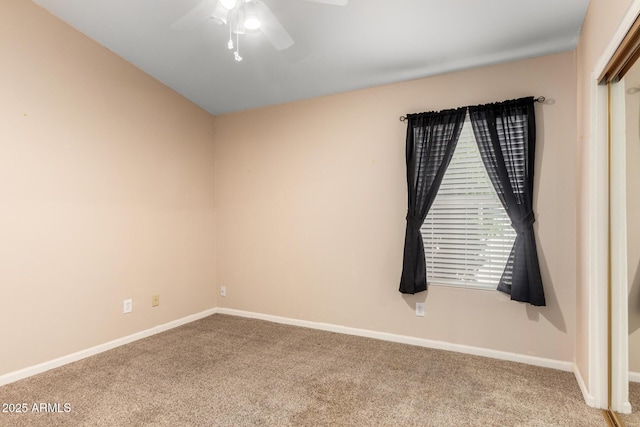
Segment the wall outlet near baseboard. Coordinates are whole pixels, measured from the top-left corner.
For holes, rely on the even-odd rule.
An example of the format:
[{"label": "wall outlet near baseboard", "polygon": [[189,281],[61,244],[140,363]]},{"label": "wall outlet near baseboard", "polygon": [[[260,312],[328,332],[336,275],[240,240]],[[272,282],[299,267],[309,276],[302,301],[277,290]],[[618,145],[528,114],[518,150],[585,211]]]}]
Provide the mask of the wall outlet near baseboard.
[{"label": "wall outlet near baseboard", "polygon": [[159,294],[155,294],[157,295],[152,295],[152,304],[151,302],[152,307],[160,306],[159,305]]},{"label": "wall outlet near baseboard", "polygon": [[132,299],[126,299],[125,301],[124,299],[123,309],[123,313],[131,313],[132,311]]},{"label": "wall outlet near baseboard", "polygon": [[221,286],[220,289],[220,294],[222,297],[226,297],[226,288],[225,286]]},{"label": "wall outlet near baseboard", "polygon": [[416,316],[423,317],[424,317],[425,314],[424,303],[417,302],[415,306]]}]

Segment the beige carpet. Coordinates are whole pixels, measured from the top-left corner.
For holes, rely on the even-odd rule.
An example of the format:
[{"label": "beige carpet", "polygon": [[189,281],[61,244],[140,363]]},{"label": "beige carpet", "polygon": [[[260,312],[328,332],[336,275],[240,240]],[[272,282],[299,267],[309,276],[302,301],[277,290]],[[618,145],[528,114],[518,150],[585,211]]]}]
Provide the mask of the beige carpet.
[{"label": "beige carpet", "polygon": [[[572,373],[484,358],[217,314],[172,330],[0,388],[0,403],[27,403],[27,414],[0,413],[1,426],[390,426],[606,426],[600,411],[586,406]],[[33,403],[51,403],[50,408],[62,411],[53,413],[33,413]]]},{"label": "beige carpet", "polygon": [[640,427],[640,383],[634,382],[629,382],[629,400],[631,404],[633,413],[625,415],[621,415],[621,417],[627,427]]}]

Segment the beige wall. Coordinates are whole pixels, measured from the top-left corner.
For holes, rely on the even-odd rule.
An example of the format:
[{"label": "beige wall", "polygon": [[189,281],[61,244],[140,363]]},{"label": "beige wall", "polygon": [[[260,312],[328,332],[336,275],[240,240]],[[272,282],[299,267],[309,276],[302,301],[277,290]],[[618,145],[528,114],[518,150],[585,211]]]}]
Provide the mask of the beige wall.
[{"label": "beige wall", "polygon": [[588,250],[591,237],[589,231],[589,196],[590,161],[588,148],[591,139],[590,130],[591,123],[590,119],[592,75],[594,68],[616,31],[632,0],[591,0],[584,22],[577,49],[577,105],[578,109],[577,126],[577,213],[577,229],[576,252],[577,256],[576,321],[577,325],[576,336],[576,366],[588,388],[589,386],[589,311],[589,269],[590,263]]},{"label": "beige wall", "polygon": [[[6,326],[0,351],[0,375],[79,350],[218,305],[226,307],[394,333],[568,361],[575,360],[584,379],[588,373],[588,227],[588,201],[589,75],[632,0],[591,0],[577,52],[548,56],[219,117],[216,124],[215,159],[213,117],[26,0],[4,0],[0,6],[0,94],[0,236],[0,322]],[[539,135],[536,174],[536,228],[548,307],[536,308],[510,301],[500,293],[436,287],[414,297],[398,294],[406,197],[404,178],[404,126],[396,118],[404,113],[496,101],[528,95],[545,95],[552,103],[537,106]],[[122,315],[122,299],[134,298],[134,313]],[[426,318],[415,317],[413,303],[425,300]],[[161,306],[152,310],[148,303],[152,293],[161,293]],[[227,286],[228,296],[216,301],[217,287]]]},{"label": "beige wall", "polygon": [[[217,284],[226,286],[228,297],[219,299],[220,306],[300,319],[330,323],[573,362],[575,329],[575,245],[576,71],[575,54],[570,52],[261,109],[217,117],[216,188],[217,222]],[[467,290],[435,286],[415,296],[403,296],[398,292],[406,208],[404,149],[405,125],[397,120],[402,114],[504,100],[529,95],[545,95],[550,103],[536,106],[539,133],[536,166],[536,191],[535,204],[539,253],[548,306],[541,309],[511,301],[498,291]],[[426,317],[415,317],[414,302],[426,301]]]},{"label": "beige wall", "polygon": [[629,371],[640,373],[640,184],[640,132],[640,92],[634,92],[640,88],[640,63],[636,62],[624,79],[626,90],[625,100],[626,148],[626,187],[627,195],[626,199],[627,223],[627,258],[629,299],[628,303],[629,327]]},{"label": "beige wall", "polygon": [[[3,328],[0,349],[0,375],[68,354],[215,306],[214,267],[213,117],[131,65],[26,0],[3,0],[0,4],[0,262],[0,324]],[[123,299],[134,299],[133,313],[122,315]],[[161,306],[151,309],[150,300],[153,293],[161,294]]]}]

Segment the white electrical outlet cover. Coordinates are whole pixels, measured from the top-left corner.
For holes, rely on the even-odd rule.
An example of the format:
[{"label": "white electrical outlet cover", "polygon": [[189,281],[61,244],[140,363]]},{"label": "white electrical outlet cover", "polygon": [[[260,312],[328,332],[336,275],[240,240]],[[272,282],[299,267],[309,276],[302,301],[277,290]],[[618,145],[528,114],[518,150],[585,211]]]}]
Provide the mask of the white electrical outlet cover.
[{"label": "white electrical outlet cover", "polygon": [[416,316],[424,317],[425,313],[424,308],[424,303],[416,303],[416,307],[415,308],[416,312]]}]

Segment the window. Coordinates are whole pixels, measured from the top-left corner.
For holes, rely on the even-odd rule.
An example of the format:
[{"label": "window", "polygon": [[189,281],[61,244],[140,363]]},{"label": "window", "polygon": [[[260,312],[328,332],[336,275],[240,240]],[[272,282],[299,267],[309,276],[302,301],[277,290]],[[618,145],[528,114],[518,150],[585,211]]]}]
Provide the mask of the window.
[{"label": "window", "polygon": [[468,114],[467,116],[456,149],[433,204],[421,228],[424,245],[427,268],[427,277],[429,284],[488,289],[495,289],[503,272],[516,237],[509,218],[496,193],[484,166],[477,146]]}]

